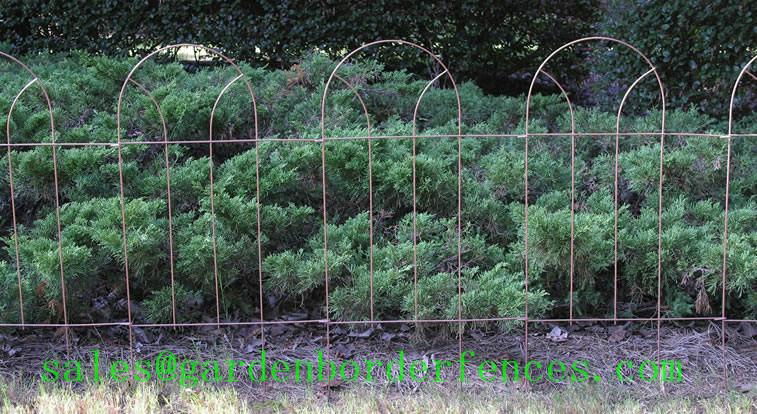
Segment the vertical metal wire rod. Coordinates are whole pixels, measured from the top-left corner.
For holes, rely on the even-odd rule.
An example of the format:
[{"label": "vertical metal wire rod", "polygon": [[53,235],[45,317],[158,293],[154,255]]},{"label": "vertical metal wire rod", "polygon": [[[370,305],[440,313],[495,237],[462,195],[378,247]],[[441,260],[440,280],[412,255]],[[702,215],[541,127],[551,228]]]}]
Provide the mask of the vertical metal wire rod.
[{"label": "vertical metal wire rod", "polygon": [[172,323],[176,324],[175,287],[174,264],[173,226],[173,220],[171,196],[171,182],[168,142],[168,131],[166,122],[162,112],[161,106],[148,89],[134,79],[128,80],[144,93],[151,101],[155,107],[161,122],[163,138],[166,173],[167,202],[168,218],[169,257],[169,269],[171,286],[171,305]]},{"label": "vertical metal wire rod", "polygon": [[24,308],[20,259],[17,219],[16,215],[15,200],[14,180],[12,160],[10,123],[11,125],[12,114],[16,104],[21,95],[33,84],[39,79],[35,77],[24,86],[18,93],[13,100],[6,117],[6,129],[8,168],[9,180],[10,200],[12,223],[16,269],[19,299],[20,321],[23,329],[25,323],[24,312]]},{"label": "vertical metal wire rod", "polygon": [[370,309],[369,314],[371,322],[374,320],[374,249],[373,198],[372,165],[372,132],[370,116],[365,102],[355,87],[339,75],[335,75],[335,78],[344,84],[353,94],[359,103],[366,119],[367,133],[367,140],[368,158],[367,162],[369,214],[369,292]]},{"label": "vertical metal wire rod", "polygon": [[574,108],[567,92],[556,78],[542,69],[541,73],[549,79],[558,87],[568,106],[570,118],[571,131],[570,135],[571,139],[571,179],[570,232],[570,254],[569,283],[569,324],[572,325],[573,315],[574,280],[575,270],[574,248],[575,242],[575,146],[576,132]]},{"label": "vertical metal wire rod", "polygon": [[416,101],[413,113],[412,126],[412,208],[413,206],[412,223],[413,258],[413,292],[414,314],[414,319],[418,320],[418,294],[417,247],[419,236],[417,229],[417,191],[416,162],[417,156],[416,152],[417,138],[417,116],[420,105],[426,93],[433,84],[441,77],[447,73],[447,70],[443,71],[430,81],[426,85],[420,94]]},{"label": "vertical metal wire rod", "polygon": [[[554,56],[563,50],[576,44],[591,41],[605,41],[618,44],[631,50],[647,63],[656,77],[662,98],[663,126],[661,132],[661,141],[664,133],[664,123],[665,103],[663,85],[651,61],[635,47],[624,41],[605,36],[593,36],[579,39],[566,43],[552,52],[548,57],[544,59],[532,78],[528,91],[525,110],[524,141],[524,255],[524,286],[525,290],[524,303],[525,322],[524,327],[524,337],[525,359],[528,360],[528,325],[529,321],[528,310],[529,255],[528,222],[528,163],[530,106],[536,80],[539,74],[543,72],[545,66]],[[659,208],[660,208],[658,224],[658,272],[657,341],[658,357],[660,345],[660,309],[661,239],[661,213],[662,199],[660,190]],[[613,319],[617,321],[617,253],[615,262],[613,289]],[[614,234],[614,248],[617,252],[617,242],[618,236],[616,227]],[[660,187],[662,184],[662,172],[663,162],[661,158],[660,171]],[[615,203],[615,210],[617,215],[617,203]],[[615,194],[617,200],[617,188]]]},{"label": "vertical metal wire rod", "polygon": [[[64,272],[64,265],[62,249],[62,230],[60,218],[60,206],[59,181],[54,118],[51,101],[47,90],[34,72],[28,66],[12,55],[0,51],[0,56],[11,61],[20,67],[32,77],[32,81],[28,82],[23,88],[20,93],[16,95],[7,116],[6,125],[6,135],[8,147],[9,167],[9,177],[12,172],[10,131],[10,121],[13,109],[20,96],[34,83],[38,86],[44,98],[49,118],[53,172],[54,195],[57,239],[57,251],[61,288],[61,305],[64,322],[64,333],[67,351],[70,351],[70,338],[68,325],[67,302],[67,296]],[[13,222],[17,264],[17,274],[21,309],[19,314],[23,314],[23,308],[20,277],[20,262],[19,258],[17,224],[15,213],[15,204],[12,205],[13,212],[12,216]],[[13,204],[13,185],[11,181],[11,199]],[[22,315],[22,328],[26,326]]]},{"label": "vertical metal wire rod", "polygon": [[731,152],[733,129],[733,114],[735,97],[739,85],[745,73],[748,73],[753,79],[757,80],[747,69],[757,60],[757,56],[754,56],[741,70],[734,84],[730,97],[728,115],[726,178],[725,187],[723,238],[722,242],[723,248],[723,253],[721,277],[721,285],[722,290],[721,295],[721,340],[724,368],[723,374],[724,382],[724,390],[728,389],[728,362],[726,356],[726,323],[727,295],[726,288],[727,278],[728,244],[729,205],[730,189]]}]

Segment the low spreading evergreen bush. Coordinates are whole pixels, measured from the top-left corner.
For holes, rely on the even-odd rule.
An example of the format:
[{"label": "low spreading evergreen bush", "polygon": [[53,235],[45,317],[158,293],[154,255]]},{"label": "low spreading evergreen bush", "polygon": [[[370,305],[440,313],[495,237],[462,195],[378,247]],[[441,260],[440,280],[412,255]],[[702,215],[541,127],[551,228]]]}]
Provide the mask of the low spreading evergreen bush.
[{"label": "low spreading evergreen bush", "polygon": [[[384,71],[380,64],[370,61],[346,66],[342,76],[358,87],[371,112],[371,131],[352,92],[338,84],[330,91],[327,110],[326,171],[330,318],[347,319],[407,319],[470,318],[522,317],[527,300],[529,316],[568,316],[570,267],[570,137],[557,135],[529,138],[528,293],[524,275],[524,138],[465,138],[462,143],[461,269],[457,261],[457,158],[456,121],[455,99],[451,88],[431,88],[420,107],[416,151],[417,213],[413,227],[412,142],[409,138],[371,141],[373,217],[369,213],[368,140],[339,140],[339,136],[411,135],[413,108],[427,81],[405,72]],[[269,316],[304,308],[315,318],[323,316],[325,295],[320,142],[267,140],[256,145],[225,142],[229,138],[253,138],[252,107],[243,87],[235,84],[222,99],[215,116],[212,159],[208,144],[129,144],[122,148],[129,273],[135,320],[169,323],[175,300],[177,322],[215,319],[217,273],[221,317],[228,320],[257,319],[261,305]],[[45,82],[54,103],[58,142],[97,142],[100,146],[57,146],[62,255],[69,322],[109,321],[126,318],[124,267],[115,110],[118,90],[134,60],[76,54],[27,59]],[[647,316],[657,301],[657,219],[660,140],[657,135],[621,137],[619,163],[618,256],[614,257],[614,136],[577,135],[575,169],[574,312],[576,316],[612,316],[614,268],[618,268],[618,316]],[[665,316],[720,315],[727,141],[716,138],[667,136],[665,142],[662,231],[662,305]],[[51,146],[15,147],[0,160],[0,322],[19,321],[18,273],[28,322],[63,321]],[[290,71],[271,71],[242,66],[256,93],[261,138],[320,137],[320,97],[333,61],[314,53]],[[757,317],[756,151],[753,138],[732,139],[727,300],[729,317]],[[210,107],[232,74],[228,67],[186,71],[180,64],[149,63],[137,73],[137,80],[154,94],[167,121],[169,141],[207,140]],[[524,98],[488,96],[470,82],[460,85],[464,134],[523,133]],[[150,99],[132,87],[123,102],[123,141],[162,141],[160,116]],[[19,102],[10,121],[13,143],[50,142],[48,117],[36,91],[31,90]],[[568,132],[570,119],[559,96],[534,96],[530,132]],[[723,122],[690,110],[667,113],[668,130],[718,132],[725,130]],[[12,98],[28,79],[6,65],[0,73],[0,123],[4,123]],[[576,113],[577,131],[614,131],[615,114],[580,107]],[[625,117],[623,126],[634,131],[658,131],[661,113],[652,109]],[[9,154],[13,167],[20,268],[16,268],[8,169]],[[740,132],[757,132],[757,125],[747,119],[737,126]],[[262,276],[264,303],[259,303],[259,271]],[[171,175],[171,217],[166,180]],[[214,179],[212,206],[210,180],[211,167]],[[370,303],[371,267],[374,305]],[[368,233],[373,219],[373,248]],[[261,238],[257,237],[259,207]]]}]

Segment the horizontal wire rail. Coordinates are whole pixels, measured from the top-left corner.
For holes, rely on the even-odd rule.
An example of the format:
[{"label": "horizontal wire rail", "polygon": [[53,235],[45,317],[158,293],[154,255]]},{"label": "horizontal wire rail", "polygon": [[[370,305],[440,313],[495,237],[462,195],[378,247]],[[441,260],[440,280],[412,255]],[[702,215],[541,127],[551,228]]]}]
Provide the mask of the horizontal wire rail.
[{"label": "horizontal wire rail", "polygon": [[[304,143],[318,143],[325,141],[320,138],[294,137],[285,138],[273,137],[265,137],[261,138],[235,138],[215,140],[184,140],[178,139],[147,141],[124,141],[119,144],[115,142],[94,141],[82,142],[58,142],[0,143],[0,147],[74,147],[85,147],[89,146],[108,147],[139,145],[156,145],[175,144],[184,145],[207,144],[235,144],[275,142]],[[545,133],[529,133],[528,137],[609,137],[613,136],[644,137],[666,135],[664,136],[708,139],[750,138],[756,138],[757,134],[741,134],[723,135],[710,133],[688,132],[616,132],[607,132]],[[366,136],[330,136],[325,138],[326,142],[333,141],[362,141],[401,140],[408,140],[426,138],[457,138],[459,135],[447,134],[420,134],[416,135],[388,135]],[[460,134],[461,139],[488,139],[499,138],[524,139],[526,134]]]}]

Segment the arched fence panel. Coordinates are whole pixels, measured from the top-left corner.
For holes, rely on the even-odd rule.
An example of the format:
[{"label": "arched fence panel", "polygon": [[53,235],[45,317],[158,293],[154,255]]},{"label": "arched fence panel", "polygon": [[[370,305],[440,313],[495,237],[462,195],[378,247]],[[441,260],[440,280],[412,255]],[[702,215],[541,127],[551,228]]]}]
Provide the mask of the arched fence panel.
[{"label": "arched fence panel", "polygon": [[[618,287],[618,241],[619,195],[618,181],[619,177],[619,148],[621,135],[627,136],[625,132],[621,132],[620,122],[624,106],[630,94],[639,83],[650,74],[654,74],[659,90],[662,107],[660,131],[649,132],[660,136],[660,161],[658,189],[658,207],[657,292],[657,351],[659,355],[660,341],[659,334],[660,330],[661,304],[662,209],[663,164],[664,160],[665,104],[664,86],[652,62],[638,49],[624,41],[604,36],[593,36],[568,42],[551,53],[540,65],[533,76],[526,99],[525,115],[524,152],[525,165],[524,178],[524,272],[526,296],[525,307],[525,318],[529,321],[528,308],[529,252],[528,212],[529,208],[529,172],[528,168],[529,150],[529,137],[537,134],[530,134],[531,103],[537,78],[541,75],[548,77],[561,91],[569,106],[571,127],[570,135],[571,141],[570,229],[569,314],[568,322],[572,324],[575,269],[574,257],[575,241],[575,158],[576,136],[581,134],[576,129],[574,110],[564,89],[554,76],[544,70],[552,58],[561,52],[577,45],[593,42],[603,42],[629,50],[650,67],[648,71],[640,75],[625,91],[617,109],[615,131],[606,131],[615,137],[613,209],[614,213],[613,248],[613,323],[618,321],[617,297]],[[527,351],[528,333],[528,322],[523,336]]]},{"label": "arched fence panel", "polygon": [[[58,156],[53,108],[47,89],[37,75],[25,64],[15,57],[0,51],[0,58],[18,68],[31,78],[14,96],[6,115],[5,129],[6,139],[4,145],[7,151],[8,171],[8,182],[12,227],[13,253],[18,292],[18,307],[19,323],[7,323],[2,326],[20,326],[23,330],[28,326],[63,327],[67,348],[69,344],[69,334],[68,330],[69,322],[67,308],[67,296],[61,231]],[[58,265],[60,301],[55,300],[53,304],[63,323],[31,324],[25,320],[24,311],[24,300],[22,288],[23,280],[22,269],[30,264],[24,263],[20,260],[19,229],[15,200],[17,196],[14,190],[13,157],[12,151],[14,147],[30,148],[39,147],[49,147],[51,151],[56,235],[56,253]],[[13,114],[18,102],[32,87],[38,88],[43,98],[43,104],[49,120],[49,141],[20,143],[13,142],[12,135]]]},{"label": "arched fence panel", "polygon": [[[362,322],[374,325],[378,323],[390,324],[443,322],[448,323],[456,322],[458,326],[458,350],[462,352],[462,219],[462,108],[457,83],[445,64],[440,58],[424,47],[414,43],[402,40],[378,40],[364,45],[346,54],[332,71],[326,82],[321,101],[321,117],[320,121],[322,153],[323,212],[323,241],[326,315],[328,324],[353,324]],[[355,139],[367,139],[367,164],[369,208],[369,316],[368,320],[331,321],[329,309],[329,299],[328,228],[327,167],[327,142],[332,141],[338,143],[344,140],[351,140],[353,137],[329,138],[326,125],[327,109],[327,101],[334,79],[339,80],[354,92],[365,114],[368,130],[368,137],[354,137]],[[432,139],[452,138],[456,140],[456,194],[452,195],[456,200],[456,229],[455,233],[456,247],[455,263],[457,280],[457,318],[451,319],[434,318],[430,319],[419,318],[418,303],[418,246],[419,242],[418,217],[418,193],[417,148],[419,138]],[[374,240],[374,225],[375,221],[373,175],[373,140],[402,140],[411,139],[411,179],[410,186],[412,197],[412,225],[411,229],[412,255],[411,265],[413,278],[412,289],[413,304],[412,308],[413,318],[409,319],[388,320],[375,318],[374,289]],[[410,136],[381,136],[371,126],[369,110],[360,95],[349,83],[339,76],[339,70],[352,58],[365,49],[382,46],[408,47],[419,52],[441,68],[439,73],[426,83],[415,102],[412,120],[412,131]],[[421,105],[428,92],[441,79],[446,79],[453,89],[456,106],[456,134],[449,136],[423,136],[419,134],[418,119]],[[327,350],[330,344],[330,331],[327,324]]]},{"label": "arched fence panel", "polygon": [[[656,359],[661,359],[662,322],[699,321],[720,322],[724,365],[723,382],[727,387],[726,329],[729,323],[757,323],[748,319],[728,319],[729,205],[733,163],[732,141],[756,139],[757,132],[734,134],[734,102],[740,84],[757,79],[748,69],[757,56],[744,67],[732,87],[727,134],[666,131],[665,87],[653,63],[640,50],[621,40],[596,35],[567,43],[547,56],[534,73],[526,99],[523,132],[498,134],[464,133],[464,105],[451,61],[450,66],[426,47],[404,40],[379,40],[347,53],[324,80],[317,128],[302,137],[265,136],[259,131],[258,104],[247,70],[215,49],[201,45],[180,44],[161,47],[138,61],[122,82],[116,105],[115,139],[108,142],[56,142],[53,102],[38,76],[17,59],[0,51],[0,56],[13,63],[31,78],[12,95],[6,118],[6,147],[11,221],[9,253],[16,274],[17,304],[17,312],[17,321],[0,320],[0,328],[63,328],[70,349],[68,329],[109,326],[128,328],[129,350],[135,349],[134,331],[149,328],[233,327],[244,326],[259,329],[262,348],[266,341],[265,329],[277,325],[311,325],[325,328],[324,342],[327,354],[332,347],[331,334],[335,326],[360,325],[441,324],[456,328],[459,356],[463,356],[463,338],[469,326],[488,323],[514,323],[523,326],[522,348],[524,361],[529,356],[529,324],[594,322],[609,323],[646,322],[656,324]],[[722,233],[721,306],[720,316],[664,317],[664,270],[665,254],[663,192],[665,185],[666,137],[689,139],[703,137],[727,140]],[[468,315],[464,301],[466,279],[469,218],[464,217],[466,188],[465,143],[477,140],[518,141],[523,140],[523,214],[522,237],[523,315]],[[72,323],[67,306],[72,293],[67,291],[61,210],[66,208],[60,196],[58,153],[67,146],[100,146],[116,150],[119,253],[113,253],[122,269],[125,316],[103,323]],[[530,140],[563,136],[570,138],[569,224],[567,280],[567,318],[541,318],[529,313],[529,280],[534,252],[529,243],[530,171]],[[655,175],[656,201],[655,261],[656,297],[653,317],[623,317],[618,313],[621,169],[619,148],[623,139],[641,136],[659,137],[658,168]],[[611,317],[577,317],[574,302],[577,267],[577,139],[601,136],[614,137],[612,168],[613,241]],[[55,242],[60,284],[61,323],[34,323],[25,314],[25,269],[21,254],[14,179],[13,151],[37,146],[50,147],[52,160]],[[341,144],[365,143],[363,172],[367,188],[358,196],[367,206],[367,241],[365,277],[357,301],[365,310],[365,318],[342,317],[332,304],[334,265],[341,262],[330,238],[344,222],[332,202],[336,185],[331,185],[328,159]],[[578,112],[569,88],[548,65],[552,58],[578,44],[600,42],[634,53],[650,67],[625,88],[610,131],[581,132],[577,123]],[[384,145],[403,145],[408,142],[407,209],[410,255],[401,277],[411,287],[405,318],[386,318],[379,304],[377,233],[385,212],[377,207],[377,155]],[[437,69],[421,87],[412,107],[409,133],[384,134],[372,112],[369,87],[343,73],[359,53],[367,49],[392,46],[410,48],[424,55]],[[216,56],[229,70],[215,96],[203,97],[203,106],[187,110],[194,117],[207,116],[207,139],[190,139],[172,134],[173,122],[190,122],[176,115],[177,109],[168,98],[173,91],[169,80],[150,81],[150,61],[185,50]],[[443,317],[426,317],[422,311],[421,266],[420,248],[427,212],[420,200],[430,197],[444,201],[449,207],[448,236],[452,254],[435,264],[432,269],[453,276],[454,297],[443,298],[452,304]],[[309,262],[311,291],[323,285],[323,305],[306,318],[289,319],[265,310],[270,300],[265,286],[272,277],[265,264],[270,257],[281,262]],[[303,245],[315,243],[322,252],[311,252],[309,256],[286,256],[269,240],[276,229],[268,224],[265,211],[278,212],[289,197],[315,200],[313,234],[301,235]],[[17,143],[13,138],[12,117],[19,98],[34,88],[39,88],[49,117],[50,141]],[[260,182],[270,164],[281,158],[281,152],[300,151],[320,168],[309,176],[311,188],[284,188],[284,195]],[[624,110],[637,85],[654,80],[659,91],[660,112],[659,127],[651,131],[624,131],[621,126]],[[569,131],[539,132],[532,128],[535,85],[540,77],[556,86],[565,104]],[[429,140],[447,140],[455,165],[438,166],[452,179],[447,193],[421,194],[425,179],[423,172],[429,163],[420,149]],[[160,202],[148,206],[137,183],[129,182],[131,171],[141,165],[130,161],[136,147],[158,148],[154,155],[161,165],[154,180],[160,183]],[[173,175],[177,147],[199,157],[196,164],[206,175],[191,202],[184,201]],[[441,84],[446,83],[452,119],[444,133],[422,131],[424,109]],[[192,276],[211,291],[213,314],[194,321],[186,314],[186,298],[193,297],[182,285],[182,278]],[[154,300],[162,318],[135,317],[135,292],[145,277],[161,280],[162,301]],[[327,121],[336,111],[328,105],[339,91],[341,100],[357,107],[366,129],[346,134]],[[223,127],[229,117],[224,107],[236,88],[242,91],[245,108],[249,108],[248,133],[238,136]],[[241,286],[256,317],[241,321],[223,302],[231,279]],[[249,145],[252,157],[234,159],[217,148],[232,144]],[[141,266],[149,255],[163,255],[159,274],[146,275]],[[230,206],[243,205],[246,217],[229,217]],[[136,93],[142,100],[130,105],[129,93]],[[160,235],[153,245],[145,241],[152,235]],[[228,169],[237,167],[245,170],[236,175]],[[306,277],[294,274],[289,281]],[[137,76],[146,71],[147,81]],[[136,123],[132,118],[151,118]],[[139,129],[147,124],[150,134]]]}]

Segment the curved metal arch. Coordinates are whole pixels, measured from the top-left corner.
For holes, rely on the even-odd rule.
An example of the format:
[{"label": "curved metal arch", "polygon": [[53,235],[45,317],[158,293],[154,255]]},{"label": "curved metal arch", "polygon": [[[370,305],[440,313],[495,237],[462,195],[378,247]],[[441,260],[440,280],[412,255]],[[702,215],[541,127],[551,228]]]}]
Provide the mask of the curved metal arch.
[{"label": "curved metal arch", "polygon": [[412,124],[412,136],[415,137],[417,136],[417,118],[420,105],[425,95],[434,83],[447,73],[448,75],[448,71],[446,69],[440,73],[427,83],[417,99],[416,104],[414,108]]},{"label": "curved metal arch", "polygon": [[368,131],[368,138],[372,137],[371,136],[372,125],[371,124],[369,112],[366,104],[364,100],[357,89],[350,82],[339,75],[335,74],[334,77],[343,84],[347,88],[351,91],[360,105],[366,120],[366,124]]},{"label": "curved metal arch", "polygon": [[[625,102],[630,93],[637,84],[650,73],[654,73],[659,88],[662,108],[662,116],[660,134],[660,159],[658,213],[658,291],[657,314],[660,318],[661,294],[661,266],[662,244],[661,233],[662,211],[662,192],[664,151],[665,117],[666,108],[664,88],[659,74],[649,58],[634,46],[622,40],[606,36],[591,36],[569,42],[556,49],[546,58],[542,62],[535,73],[530,84],[527,96],[525,112],[524,139],[524,281],[525,293],[524,304],[526,319],[528,319],[528,282],[529,276],[528,235],[528,159],[530,112],[530,106],[536,79],[550,60],[561,51],[576,44],[591,41],[605,41],[621,45],[636,53],[651,69],[639,77],[633,83],[626,91],[619,107],[616,122],[616,134],[615,180],[616,182],[614,210],[615,220],[614,243],[614,255],[617,259],[617,226],[618,216],[617,196],[618,162],[619,126],[621,113]],[[613,303],[614,311],[614,319],[617,319],[617,260],[616,258],[614,266],[614,299]],[[660,345],[660,324],[658,319],[658,350]],[[524,338],[525,346],[527,353],[527,324]],[[574,241],[572,235],[571,245]],[[573,130],[574,137],[576,132]]]},{"label": "curved metal arch", "polygon": [[18,93],[13,100],[6,119],[6,138],[8,158],[9,178],[9,183],[11,194],[11,203],[18,287],[19,293],[20,315],[22,329],[26,324],[24,319],[23,302],[23,297],[21,285],[20,262],[16,214],[15,213],[15,202],[11,148],[11,135],[10,126],[12,113],[20,97],[34,84],[40,88],[46,105],[49,116],[53,170],[55,206],[58,253],[61,290],[62,308],[64,321],[67,350],[70,345],[68,332],[67,295],[65,284],[64,269],[62,249],[62,229],[60,217],[60,202],[58,169],[55,130],[55,124],[51,100],[45,86],[36,74],[24,63],[12,55],[0,51],[0,56],[16,64],[26,71],[33,78]]},{"label": "curved metal arch", "polygon": [[739,85],[744,75],[748,73],[756,80],[757,80],[752,73],[748,70],[751,65],[757,61],[757,55],[748,61],[748,62],[741,70],[733,86],[731,95],[729,103],[728,120],[728,136],[732,135],[733,119],[733,113],[735,96]]},{"label": "curved metal arch", "polygon": [[[733,130],[733,115],[735,96],[743,76],[747,73],[754,77],[748,69],[753,63],[757,61],[757,56],[753,56],[741,70],[733,86],[729,102],[727,140],[726,175],[724,210],[723,239],[723,252],[721,282],[721,316],[722,320],[721,325],[722,332],[725,332],[726,304],[727,297],[726,293],[727,271],[728,257],[729,217],[730,179],[732,138]],[[724,375],[726,390],[728,381],[728,365],[725,353],[726,351],[725,345],[726,339],[726,335],[722,335],[722,349],[724,362]]]},{"label": "curved metal arch", "polygon": [[19,247],[17,219],[15,205],[14,174],[13,176],[10,125],[13,111],[19,99],[29,87],[39,79],[35,77],[25,85],[17,94],[13,100],[6,117],[7,159],[8,157],[8,170],[10,197],[11,212],[14,244],[18,291],[19,302],[20,320],[22,327],[25,323],[23,295],[21,279],[20,252]]},{"label": "curved metal arch", "polygon": [[[219,93],[212,107],[209,122],[209,155],[208,159],[210,184],[209,188],[211,216],[211,240],[213,264],[217,323],[220,323],[220,287],[218,274],[217,253],[217,225],[215,217],[215,197],[213,167],[213,124],[215,112],[221,99],[233,84],[245,75],[240,74],[226,84]],[[256,198],[256,207],[257,221],[258,227],[260,222],[259,211],[259,197]],[[258,175],[258,168],[259,162],[257,146],[256,144],[256,174]],[[257,238],[258,249],[260,253],[260,236],[258,232]],[[261,302],[260,310],[262,315],[263,310],[262,301]],[[256,178],[256,185],[258,185],[258,178]],[[259,265],[259,271],[262,271]]]},{"label": "curved metal arch", "polygon": [[448,68],[441,60],[429,50],[415,43],[403,40],[395,39],[388,39],[375,41],[365,44],[353,50],[343,57],[333,70],[326,82],[322,95],[321,104],[321,138],[325,141],[325,124],[326,102],[331,83],[337,72],[347,60],[359,52],[367,48],[378,45],[389,44],[406,45],[421,51],[428,55],[437,63],[441,66],[451,83],[457,99],[458,113],[458,135],[461,135],[462,113],[461,102],[457,85]]},{"label": "curved metal arch", "polygon": [[[130,294],[127,229],[126,222],[124,184],[123,167],[121,115],[124,95],[129,82],[134,82],[132,78],[138,69],[148,60],[159,53],[167,50],[188,47],[199,49],[219,57],[232,67],[238,75],[223,88],[215,101],[213,108],[213,113],[222,96],[233,83],[245,76],[242,70],[233,60],[216,49],[197,44],[181,43],[162,47],[150,53],[144,57],[136,64],[132,68],[123,82],[118,96],[116,120],[117,134],[119,181],[119,193],[122,223],[122,243],[123,247],[125,280],[127,300],[127,314],[130,327],[130,350],[133,339],[131,332],[132,316]],[[212,136],[213,114],[212,114],[209,122],[210,134],[209,142],[210,154],[209,161],[211,165],[210,171],[211,199],[211,220],[213,251],[214,275],[216,298],[217,323],[220,324],[220,304],[218,282],[216,238],[215,233],[215,219],[213,189],[212,150],[213,140]],[[254,136],[254,141],[258,142],[258,129],[257,102],[250,82],[245,77],[244,82],[251,99],[253,112]],[[261,251],[259,232],[260,234],[260,223],[259,201],[257,205],[258,227],[258,250]],[[175,295],[172,275],[172,310],[175,326]],[[259,164],[258,147],[256,144],[256,173],[259,179]],[[168,139],[164,123],[164,144],[166,148],[166,163],[168,158],[167,149]],[[148,94],[151,98],[160,111],[159,105],[149,93]],[[259,200],[259,183],[256,196]],[[142,91],[148,93],[145,88],[141,86]],[[170,185],[169,177],[166,184]],[[261,307],[261,321],[262,319],[262,305]]]},{"label": "curved metal arch", "polygon": [[549,79],[557,86],[565,100],[568,106],[570,115],[571,125],[571,134],[575,134],[575,114],[574,107],[571,101],[567,92],[562,85],[556,78],[546,71],[542,70],[540,73],[544,75]]},{"label": "curved metal arch", "polygon": [[[326,317],[329,318],[328,312],[329,306],[328,248],[327,209],[325,158],[326,133],[325,128],[326,102],[330,86],[337,72],[347,60],[362,50],[372,46],[387,44],[393,44],[410,46],[427,54],[443,69],[442,75],[446,74],[452,85],[455,94],[457,107],[457,120],[458,130],[457,134],[458,150],[458,218],[457,229],[458,239],[457,244],[458,252],[457,256],[458,290],[458,320],[462,319],[462,309],[461,296],[462,292],[461,281],[461,256],[462,248],[461,241],[462,235],[461,228],[462,193],[461,189],[462,183],[462,160],[461,156],[462,144],[462,111],[461,100],[456,81],[445,64],[429,50],[415,43],[396,39],[380,40],[365,44],[353,50],[343,57],[333,70],[325,85],[321,101],[321,137],[322,159],[322,201],[324,248],[324,261],[325,297]],[[415,143],[416,133],[416,125],[415,120],[420,102],[431,84],[438,79],[441,75],[427,84],[416,103],[413,125],[413,140]],[[462,337],[458,336],[462,347]],[[415,184],[412,190],[415,194]],[[327,333],[327,348],[328,346],[328,331]],[[415,153],[412,160],[415,161]],[[460,336],[462,332],[460,328],[459,332]]]},{"label": "curved metal arch", "polygon": [[373,192],[372,169],[372,127],[368,110],[364,100],[352,84],[340,76],[335,74],[335,78],[349,88],[358,101],[363,111],[366,120],[367,130],[368,164],[367,162],[368,174],[369,221],[369,292],[370,308],[369,310],[370,320],[374,320],[374,245],[373,241],[374,237],[373,212]]},{"label": "curved metal arch", "polygon": [[168,216],[169,262],[169,268],[171,287],[171,302],[172,320],[174,324],[176,323],[175,290],[174,248],[173,237],[172,203],[171,196],[171,184],[170,165],[168,153],[168,130],[166,121],[159,102],[145,86],[132,78],[128,81],[132,83],[148,97],[155,107],[161,122],[163,138],[164,153],[166,172],[167,202]]},{"label": "curved metal arch", "polygon": [[[635,53],[653,70],[660,90],[660,94],[662,101],[663,121],[664,119],[665,105],[665,97],[663,84],[655,67],[650,59],[634,46],[622,40],[606,36],[591,36],[589,37],[581,38],[567,43],[555,50],[546,58],[542,62],[535,73],[533,77],[528,91],[525,112],[525,128],[524,133],[528,136],[530,109],[530,105],[536,80],[539,74],[542,73],[545,66],[553,57],[563,50],[576,44],[592,41],[605,41],[621,45],[631,50]],[[663,122],[663,132],[664,130],[664,121]]]},{"label": "curved metal arch", "polygon": [[[122,137],[121,124],[121,114],[123,97],[128,84],[137,70],[149,59],[158,54],[167,50],[187,47],[198,48],[222,58],[228,64],[235,70],[240,77],[244,77],[244,74],[239,66],[233,60],[216,49],[197,44],[185,43],[180,43],[162,47],[150,53],[144,57],[136,64],[131,69],[123,83],[119,93],[117,107],[116,121],[117,125],[118,143],[120,146]],[[258,140],[258,133],[257,104],[255,96],[251,84],[248,79],[244,79],[245,85],[252,100],[254,121],[254,131],[255,139]],[[236,82],[236,78],[230,82]],[[224,92],[229,85],[227,84]]]},{"label": "curved metal arch", "polygon": [[[651,73],[657,73],[654,67],[649,70],[640,76],[628,87],[623,96],[619,105],[616,118],[615,144],[614,165],[614,231],[613,262],[613,318],[617,320],[617,292],[618,270],[618,242],[619,210],[618,206],[619,200],[619,153],[620,131],[620,121],[622,116],[622,112],[626,102],[631,93],[638,84]],[[663,101],[661,124],[660,172],[659,176],[658,197],[658,239],[658,302],[661,296],[661,237],[662,231],[661,227],[662,207],[662,187],[664,154],[663,150],[664,142],[665,109],[664,94],[661,87],[661,94]],[[660,317],[659,310],[658,306],[658,317]]]},{"label": "curved metal arch", "polygon": [[427,83],[417,99],[413,114],[412,123],[412,164],[411,168],[412,172],[412,200],[413,208],[412,212],[413,216],[412,224],[413,238],[413,279],[414,319],[418,319],[418,315],[417,262],[417,196],[417,176],[416,161],[417,155],[416,151],[417,139],[417,118],[420,105],[427,92],[436,81],[449,72],[444,70]]}]

